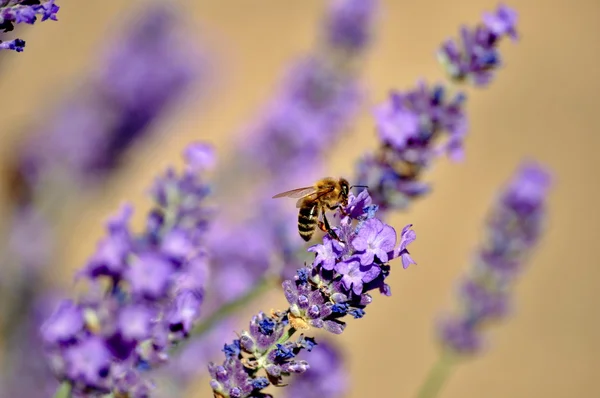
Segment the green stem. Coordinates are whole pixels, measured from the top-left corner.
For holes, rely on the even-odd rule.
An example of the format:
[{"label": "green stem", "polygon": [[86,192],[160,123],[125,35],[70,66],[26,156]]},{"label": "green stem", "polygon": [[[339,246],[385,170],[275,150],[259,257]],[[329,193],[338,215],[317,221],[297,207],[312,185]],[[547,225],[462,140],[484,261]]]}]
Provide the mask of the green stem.
[{"label": "green stem", "polygon": [[425,380],[421,386],[417,394],[417,398],[436,398],[443,386],[449,377],[451,369],[455,361],[455,356],[447,351],[443,351],[438,359],[438,360],[430,370]]},{"label": "green stem", "polygon": [[70,398],[71,396],[72,387],[69,381],[63,381],[56,392],[54,396],[54,398]]},{"label": "green stem", "polygon": [[[213,328],[217,323],[242,309],[247,305],[249,301],[256,299],[269,290],[274,284],[274,279],[271,277],[265,277],[258,282],[251,290],[239,298],[227,303],[218,309],[201,322],[198,323],[191,331],[190,336],[197,338],[205,334]],[[176,346],[172,349],[172,353],[176,352],[186,344],[184,343]]]}]

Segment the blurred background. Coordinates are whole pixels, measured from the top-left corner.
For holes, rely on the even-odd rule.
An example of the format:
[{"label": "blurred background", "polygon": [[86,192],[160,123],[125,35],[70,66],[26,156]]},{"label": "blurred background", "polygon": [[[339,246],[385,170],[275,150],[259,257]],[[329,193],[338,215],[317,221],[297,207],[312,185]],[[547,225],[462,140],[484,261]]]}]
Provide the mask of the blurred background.
[{"label": "blurred background", "polygon": [[[418,237],[410,252],[419,265],[391,273],[392,297],[378,297],[362,321],[350,321],[345,333],[337,338],[346,354],[351,386],[348,397],[381,396],[412,397],[437,355],[433,324],[435,317],[453,301],[455,278],[466,268],[481,231],[483,219],[496,194],[523,158],[533,158],[550,167],[556,179],[549,206],[550,217],[548,231],[516,290],[515,312],[510,321],[491,329],[489,352],[456,368],[441,397],[535,397],[600,396],[596,373],[600,366],[600,315],[598,308],[600,275],[594,243],[600,236],[599,189],[594,181],[600,160],[596,153],[600,140],[598,119],[600,2],[590,0],[570,1],[512,0],[509,5],[519,11],[519,43],[502,42],[504,65],[489,88],[469,90],[470,131],[466,143],[466,161],[455,164],[442,158],[424,178],[433,183],[433,193],[413,205],[407,212],[395,214],[387,221],[397,228],[413,222]],[[251,2],[197,0],[172,3],[184,12],[175,29],[182,38],[165,41],[164,47],[180,46],[184,54],[199,53],[195,79],[164,83],[171,87],[180,84],[185,90],[145,128],[151,133],[134,142],[107,179],[61,198],[60,212],[50,225],[57,253],[44,282],[70,295],[75,291],[73,276],[93,252],[104,231],[104,222],[125,199],[146,210],[144,194],[155,175],[171,164],[181,164],[180,151],[192,140],[207,140],[215,145],[221,163],[228,161],[233,141],[273,94],[290,62],[311,49],[327,2],[314,0],[299,2],[267,0]],[[15,152],[29,135],[48,126],[58,104],[75,91],[91,102],[89,76],[101,75],[108,55],[119,52],[121,32],[145,7],[145,2],[59,0],[58,21],[17,27],[16,34],[27,41],[25,53],[0,53],[0,92],[4,93],[0,139],[0,163],[9,177]],[[375,40],[365,57],[362,83],[368,92],[359,117],[342,139],[328,152],[327,176],[352,175],[357,156],[376,145],[371,108],[385,99],[390,89],[411,88],[419,77],[434,81],[444,76],[434,56],[441,41],[457,35],[460,24],[477,24],[483,11],[495,9],[497,2],[465,0],[457,4],[439,0],[416,2],[381,0]],[[11,219],[10,199],[15,193],[14,185],[2,184],[2,221],[8,225]],[[250,314],[283,304],[279,291],[251,304]],[[206,379],[189,386],[189,397],[207,397],[211,395]],[[106,93],[119,85],[118,79],[105,78]],[[82,130],[107,119],[84,119]],[[161,79],[160,73],[146,76],[148,86]],[[67,114],[82,101],[76,100],[61,111]],[[140,223],[142,209],[133,218]]]}]

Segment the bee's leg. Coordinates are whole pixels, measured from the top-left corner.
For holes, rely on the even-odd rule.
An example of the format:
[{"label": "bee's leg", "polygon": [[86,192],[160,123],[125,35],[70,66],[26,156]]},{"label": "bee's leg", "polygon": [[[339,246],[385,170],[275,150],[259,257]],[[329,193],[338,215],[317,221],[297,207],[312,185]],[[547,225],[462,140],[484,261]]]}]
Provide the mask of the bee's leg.
[{"label": "bee's leg", "polygon": [[347,216],[348,214],[345,210],[343,205],[337,204],[333,206],[327,206],[330,210],[334,211],[337,209],[339,209],[340,213],[344,216]]},{"label": "bee's leg", "polygon": [[341,242],[343,242],[338,236],[335,232],[331,227],[324,212],[323,213],[323,222],[321,223],[325,229],[322,229],[326,232],[330,234],[332,238]]}]

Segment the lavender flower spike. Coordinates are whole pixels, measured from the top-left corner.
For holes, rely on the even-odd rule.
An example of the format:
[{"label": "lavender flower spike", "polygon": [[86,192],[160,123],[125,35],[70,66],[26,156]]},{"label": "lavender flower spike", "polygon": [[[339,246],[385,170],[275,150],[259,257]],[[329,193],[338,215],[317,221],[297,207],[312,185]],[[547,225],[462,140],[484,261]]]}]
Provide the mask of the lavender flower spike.
[{"label": "lavender flower spike", "polygon": [[[301,334],[292,341],[296,331],[307,331],[312,328],[322,329],[334,334],[342,333],[346,325],[344,319],[348,314],[357,319],[365,316],[365,309],[372,301],[371,290],[378,289],[383,295],[391,295],[391,290],[385,281],[391,270],[388,262],[402,254],[407,254],[406,247],[415,237],[405,229],[397,248],[397,234],[393,228],[376,218],[376,206],[370,204],[367,191],[363,191],[358,197],[351,196],[336,231],[342,242],[332,251],[329,237],[324,238],[324,248],[318,246],[313,250],[316,254],[314,262],[310,266],[299,269],[294,279],[283,281],[284,294],[290,306],[284,311],[274,311],[269,315],[261,312],[251,320],[248,331],[243,331],[234,342],[223,348],[226,358],[222,365],[210,364],[209,371],[212,377],[210,384],[216,397],[225,398],[269,397],[262,390],[270,385],[282,386],[283,379],[293,373],[301,374],[310,369],[309,363],[297,357],[302,350],[311,351],[316,343],[314,339]],[[357,208],[360,203],[362,211]]]},{"label": "lavender flower spike", "polygon": [[[51,20],[57,21],[56,15],[60,7],[56,5],[54,0],[2,0],[0,3],[0,30],[7,32],[14,30],[14,24],[21,23],[34,24],[40,16],[42,21]],[[5,42],[0,42],[0,49],[7,49],[14,50],[18,52],[23,52],[26,42],[20,39],[16,39]]]},{"label": "lavender flower spike", "polygon": [[[210,212],[205,203],[209,190],[201,175],[212,155],[210,147],[203,144],[192,144],[186,150],[188,166],[181,174],[171,169],[157,179],[151,191],[155,205],[148,214],[145,231],[138,234],[131,233],[128,222],[133,210],[127,205],[107,223],[108,234],[99,244],[96,252],[79,274],[79,278],[87,279],[97,288],[76,303],[65,301],[42,327],[42,333],[52,367],[57,377],[72,386],[74,393],[89,394],[112,393],[119,396],[141,397],[148,396],[151,383],[143,373],[167,361],[169,346],[187,337],[199,316],[207,274],[206,255],[203,248]],[[106,281],[108,288],[103,294],[99,289],[101,281]]]},{"label": "lavender flower spike", "polygon": [[436,158],[446,153],[454,161],[463,159],[463,142],[466,136],[468,125],[465,109],[466,97],[462,92],[451,97],[442,84],[429,85],[421,80],[414,89],[403,92],[395,91],[391,93],[389,99],[375,110],[375,122],[380,141],[380,147],[375,153],[367,154],[357,163],[358,184],[369,186],[374,201],[379,204],[382,210],[406,208],[411,201],[424,195],[430,191],[429,185],[419,180],[424,170],[428,169]]},{"label": "lavender flower spike", "polygon": [[477,354],[482,348],[481,328],[491,321],[500,320],[507,316],[509,307],[510,291],[535,246],[538,242],[543,229],[546,213],[546,197],[551,184],[551,179],[547,170],[534,163],[523,163],[512,180],[501,194],[498,202],[491,212],[486,228],[486,240],[478,250],[473,266],[461,280],[459,286],[459,295],[461,299],[461,311],[454,315],[445,317],[439,324],[439,337],[446,348],[461,355]]},{"label": "lavender flower spike", "polygon": [[501,64],[501,59],[497,47],[501,38],[507,36],[516,42],[517,38],[516,26],[517,20],[517,12],[505,5],[500,4],[494,14],[484,13],[483,23],[473,28],[462,26],[461,31],[461,43],[451,40],[447,40],[438,51],[438,59],[445,68],[451,79],[458,81],[469,80],[476,86],[486,86],[492,80],[494,72]]}]

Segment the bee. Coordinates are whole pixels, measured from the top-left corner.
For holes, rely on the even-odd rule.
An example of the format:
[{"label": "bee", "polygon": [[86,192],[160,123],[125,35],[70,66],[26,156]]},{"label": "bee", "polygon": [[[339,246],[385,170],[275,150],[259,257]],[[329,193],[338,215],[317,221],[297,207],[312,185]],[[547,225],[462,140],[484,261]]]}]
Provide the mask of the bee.
[{"label": "bee", "polygon": [[[307,242],[311,239],[317,226],[323,231],[330,234],[334,239],[340,240],[330,226],[325,213],[328,210],[335,210],[339,208],[344,215],[344,209],[348,203],[348,195],[351,188],[365,186],[351,186],[346,179],[342,178],[336,179],[328,177],[320,180],[310,187],[299,188],[283,192],[272,197],[279,198],[283,197],[298,198],[296,206],[299,210],[298,219],[298,228],[300,236]],[[322,221],[319,219],[322,215]]]}]

